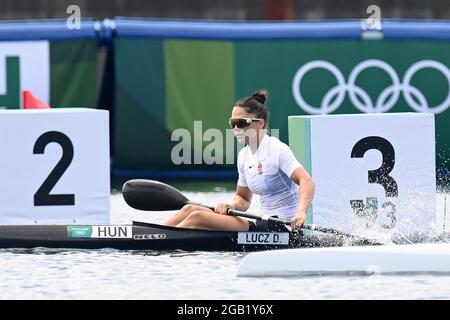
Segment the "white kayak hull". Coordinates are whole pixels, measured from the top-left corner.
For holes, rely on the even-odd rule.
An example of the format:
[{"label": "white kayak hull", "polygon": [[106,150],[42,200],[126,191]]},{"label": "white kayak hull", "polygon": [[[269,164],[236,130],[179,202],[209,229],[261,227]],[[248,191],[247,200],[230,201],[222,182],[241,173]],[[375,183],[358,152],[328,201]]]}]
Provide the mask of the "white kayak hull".
[{"label": "white kayak hull", "polygon": [[289,249],[274,251],[266,251],[248,254],[242,261],[236,275],[243,277],[312,275],[317,274],[340,273],[361,273],[365,274],[382,273],[427,272],[450,273],[450,243],[431,243],[427,244],[394,245],[328,248]]}]

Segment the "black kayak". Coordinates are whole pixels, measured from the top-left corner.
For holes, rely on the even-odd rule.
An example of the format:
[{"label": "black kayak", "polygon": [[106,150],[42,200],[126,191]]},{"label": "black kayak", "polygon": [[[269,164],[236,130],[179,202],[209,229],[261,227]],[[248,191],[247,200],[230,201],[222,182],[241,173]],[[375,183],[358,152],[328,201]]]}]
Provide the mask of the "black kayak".
[{"label": "black kayak", "polygon": [[0,225],[0,248],[33,248],[37,247],[91,249],[111,248],[123,250],[174,250],[197,251],[248,251],[308,247],[322,247],[356,245],[371,245],[365,240],[350,239],[346,237],[326,234],[322,235],[302,234],[290,232],[234,232],[188,229],[138,222],[134,222],[130,225]]}]

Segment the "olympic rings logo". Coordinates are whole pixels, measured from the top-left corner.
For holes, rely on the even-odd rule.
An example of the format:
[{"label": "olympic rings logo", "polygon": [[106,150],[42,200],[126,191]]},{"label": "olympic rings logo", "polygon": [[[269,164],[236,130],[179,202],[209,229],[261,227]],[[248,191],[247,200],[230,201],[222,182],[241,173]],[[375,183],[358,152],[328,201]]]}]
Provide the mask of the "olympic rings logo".
[{"label": "olympic rings logo", "polygon": [[[347,84],[342,73],[337,67],[328,61],[320,60],[310,61],[298,69],[292,81],[292,93],[296,102],[300,108],[310,114],[327,114],[331,113],[339,108],[343,101],[347,92],[352,103],[358,110],[364,113],[380,113],[389,111],[397,102],[401,92],[405,100],[412,109],[418,112],[432,112],[436,114],[443,112],[449,108],[450,104],[450,70],[443,64],[434,60],[422,60],[411,65],[404,75],[402,83],[394,69],[387,63],[381,60],[374,59],[370,59],[361,62],[354,67],[349,76]],[[447,80],[449,89],[446,99],[441,103],[435,106],[430,107],[427,100],[420,90],[411,85],[411,79],[418,71],[425,68],[430,68],[435,69],[443,74]],[[326,93],[322,99],[320,107],[316,107],[309,104],[305,101],[301,93],[301,82],[306,73],[314,69],[324,69],[330,72],[337,80],[337,85],[332,88]],[[357,85],[356,81],[360,73],[364,70],[370,68],[379,68],[386,72],[391,79],[392,84],[385,88],[379,95],[374,104],[367,92]]]}]

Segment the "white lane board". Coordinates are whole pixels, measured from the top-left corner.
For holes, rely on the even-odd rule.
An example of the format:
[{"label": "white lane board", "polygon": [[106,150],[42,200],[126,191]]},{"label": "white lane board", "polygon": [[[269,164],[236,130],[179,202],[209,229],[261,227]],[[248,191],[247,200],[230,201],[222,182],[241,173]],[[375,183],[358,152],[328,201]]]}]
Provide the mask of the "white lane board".
[{"label": "white lane board", "polygon": [[431,272],[450,273],[450,243],[430,243],[424,244],[343,247],[286,249],[251,253],[245,256],[238,269],[237,276],[244,277],[290,276],[335,273],[365,273],[369,274],[378,273]]}]

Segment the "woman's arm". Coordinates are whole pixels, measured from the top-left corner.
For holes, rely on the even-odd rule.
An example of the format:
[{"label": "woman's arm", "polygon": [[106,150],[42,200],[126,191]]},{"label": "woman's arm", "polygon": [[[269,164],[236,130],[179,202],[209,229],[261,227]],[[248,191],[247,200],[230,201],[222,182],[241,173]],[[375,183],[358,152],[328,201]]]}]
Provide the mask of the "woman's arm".
[{"label": "woman's arm", "polygon": [[237,188],[236,193],[233,200],[233,204],[232,205],[233,209],[241,211],[246,211],[250,206],[252,197],[252,193],[248,187],[245,187],[237,185]]},{"label": "woman's arm", "polygon": [[252,197],[252,193],[249,189],[248,187],[244,187],[239,185],[237,185],[237,189],[232,204],[220,203],[216,206],[216,212],[222,214],[226,214],[227,209],[230,208],[241,211],[246,211],[250,206]]},{"label": "woman's arm", "polygon": [[294,170],[291,176],[291,178],[294,182],[300,186],[299,191],[299,196],[300,202],[296,213],[292,220],[292,224],[293,228],[298,229],[302,226],[306,219],[306,215],[309,208],[312,202],[314,195],[315,184],[311,177],[308,173],[303,167],[299,167]]}]

